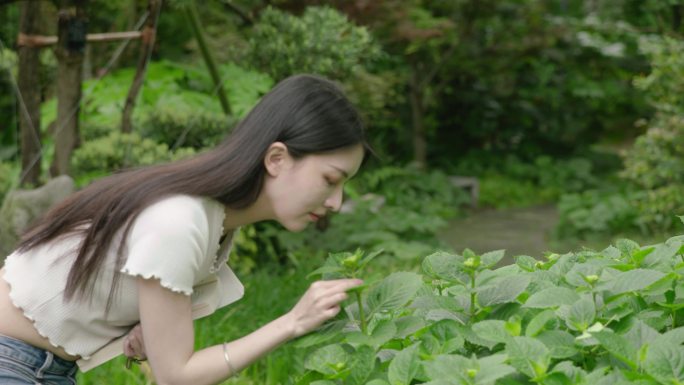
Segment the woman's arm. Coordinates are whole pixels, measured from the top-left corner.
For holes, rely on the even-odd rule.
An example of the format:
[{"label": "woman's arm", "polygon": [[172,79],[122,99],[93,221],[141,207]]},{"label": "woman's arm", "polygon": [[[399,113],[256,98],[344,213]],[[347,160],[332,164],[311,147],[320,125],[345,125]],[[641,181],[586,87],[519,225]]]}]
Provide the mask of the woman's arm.
[{"label": "woman's arm", "polygon": [[[190,297],[162,287],[158,280],[138,278],[139,302],[141,322],[145,351],[156,380],[159,385],[179,384],[213,384],[221,382],[232,375],[224,357],[223,345],[217,345],[194,352],[194,335]],[[347,298],[346,290],[361,284],[360,280],[353,279],[314,282],[304,295],[291,311],[246,336],[227,344],[227,351],[233,368],[239,371],[284,342],[309,332],[340,312],[339,303]]]}]

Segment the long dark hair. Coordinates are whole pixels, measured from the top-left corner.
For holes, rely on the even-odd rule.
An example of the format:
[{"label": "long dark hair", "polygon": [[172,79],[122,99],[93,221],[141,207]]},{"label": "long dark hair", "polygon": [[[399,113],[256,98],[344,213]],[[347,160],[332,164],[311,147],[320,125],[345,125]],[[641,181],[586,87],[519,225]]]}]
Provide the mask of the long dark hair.
[{"label": "long dark hair", "polygon": [[68,276],[64,294],[65,300],[87,297],[117,232],[123,228],[122,239],[116,254],[115,272],[107,304],[109,308],[120,277],[118,272],[125,262],[123,251],[127,236],[135,219],[144,208],[166,196],[174,194],[183,194],[212,198],[231,208],[245,208],[256,200],[261,190],[265,172],[263,160],[269,146],[276,141],[284,143],[293,157],[299,158],[309,154],[320,153],[360,144],[367,148],[360,116],[335,83],[315,75],[296,75],[281,81],[263,98],[220,145],[213,149],[186,160],[142,168],[112,175],[97,181],[73,195],[47,213],[22,239],[17,251],[23,252],[67,234],[82,233],[83,238]]}]

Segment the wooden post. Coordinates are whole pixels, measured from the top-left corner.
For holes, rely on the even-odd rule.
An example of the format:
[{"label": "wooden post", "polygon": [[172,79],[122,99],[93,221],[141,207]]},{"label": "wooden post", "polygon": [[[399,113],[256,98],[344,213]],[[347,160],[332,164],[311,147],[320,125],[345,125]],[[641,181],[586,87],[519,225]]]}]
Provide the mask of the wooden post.
[{"label": "wooden post", "polygon": [[82,91],[82,72],[86,39],[87,22],[85,12],[85,6],[88,0],[61,0],[58,15],[58,41],[56,49],[56,55],[58,60],[57,87],[58,96],[57,121],[53,135],[55,149],[53,162],[50,170],[52,176],[69,174],[69,166],[71,154],[79,142],[79,123],[80,102]]},{"label": "wooden post", "polygon": [[[40,87],[38,74],[40,65],[39,60],[39,48],[28,45],[18,47],[18,90],[24,103],[19,106],[21,141],[22,177],[20,181],[21,187],[30,185],[37,186],[39,183],[41,159],[40,123]],[[33,35],[38,33],[40,10],[40,1],[26,1],[21,4],[20,27],[20,34]]]},{"label": "wooden post", "polygon": [[131,132],[132,128],[132,116],[136,100],[143,83],[150,56],[154,47],[157,21],[161,6],[161,0],[150,0],[148,4],[149,16],[147,20],[142,34],[140,55],[138,61],[138,65],[134,79],[126,99],[122,116],[122,123],[121,130],[125,133]]}]

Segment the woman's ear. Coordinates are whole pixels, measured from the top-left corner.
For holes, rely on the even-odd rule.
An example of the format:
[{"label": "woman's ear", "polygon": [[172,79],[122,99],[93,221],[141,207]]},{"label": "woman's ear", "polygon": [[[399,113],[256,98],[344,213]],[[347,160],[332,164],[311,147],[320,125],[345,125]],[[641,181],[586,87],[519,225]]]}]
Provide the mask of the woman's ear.
[{"label": "woman's ear", "polygon": [[284,169],[290,166],[292,159],[285,144],[281,142],[274,142],[269,147],[264,158],[264,165],[268,174],[271,176],[276,176]]}]

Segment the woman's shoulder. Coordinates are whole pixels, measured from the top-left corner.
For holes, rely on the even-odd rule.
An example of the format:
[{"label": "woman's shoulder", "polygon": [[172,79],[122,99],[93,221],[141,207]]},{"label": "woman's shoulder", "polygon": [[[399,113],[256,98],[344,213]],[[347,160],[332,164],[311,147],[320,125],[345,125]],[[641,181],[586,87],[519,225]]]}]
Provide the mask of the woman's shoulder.
[{"label": "woman's shoulder", "polygon": [[136,220],[137,223],[145,224],[167,228],[184,228],[190,225],[197,225],[214,227],[222,223],[221,215],[223,215],[220,204],[211,198],[187,195],[177,194],[165,197],[151,204],[142,211]]}]

